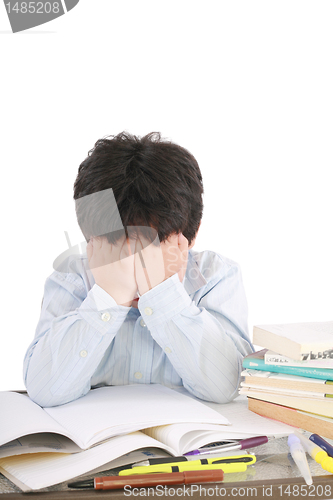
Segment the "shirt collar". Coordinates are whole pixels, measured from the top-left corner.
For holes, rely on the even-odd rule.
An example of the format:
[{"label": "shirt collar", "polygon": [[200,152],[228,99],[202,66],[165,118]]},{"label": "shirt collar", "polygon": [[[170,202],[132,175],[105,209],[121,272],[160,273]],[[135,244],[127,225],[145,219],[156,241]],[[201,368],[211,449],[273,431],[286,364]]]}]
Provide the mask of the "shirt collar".
[{"label": "shirt collar", "polygon": [[188,260],[187,267],[183,283],[185,289],[188,294],[191,295],[193,294],[203,286],[207,285],[207,281],[202,274],[198,265],[198,264],[194,258],[191,251],[189,251],[188,256]]}]

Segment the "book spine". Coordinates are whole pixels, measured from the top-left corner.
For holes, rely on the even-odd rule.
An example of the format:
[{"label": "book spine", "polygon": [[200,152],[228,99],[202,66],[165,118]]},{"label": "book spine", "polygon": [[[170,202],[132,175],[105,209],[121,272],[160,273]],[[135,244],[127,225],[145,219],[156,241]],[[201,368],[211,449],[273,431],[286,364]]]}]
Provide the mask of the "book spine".
[{"label": "book spine", "polygon": [[295,366],[299,366],[299,362],[285,356],[275,353],[265,353],[264,360],[265,364],[269,364],[276,365],[285,364]]},{"label": "book spine", "polygon": [[312,368],[326,368],[330,369],[333,365],[332,358],[320,357],[317,358],[313,357],[305,359],[298,361],[283,355],[277,354],[279,353],[266,352],[264,358],[265,364],[270,364],[275,365],[284,364],[290,366],[298,366],[302,367],[304,366]]},{"label": "book spine", "polygon": [[318,434],[329,439],[333,439],[333,425],[325,419],[316,418],[315,415],[304,412],[300,412],[294,409],[271,403],[265,402],[252,398],[248,398],[248,406],[251,411],[265,417],[273,419],[295,427],[301,428],[309,432]]},{"label": "book spine", "polygon": [[319,346],[318,350],[301,353],[301,360],[304,361],[316,360],[327,359],[332,359],[333,357],[333,349],[331,348],[324,350],[319,350],[320,348]]},{"label": "book spine", "polygon": [[306,377],[333,381],[333,370],[331,369],[310,368],[295,366],[277,365],[265,364],[264,359],[246,357],[243,360],[243,368],[280,373]]},{"label": "book spine", "polygon": [[254,383],[248,383],[244,384],[242,381],[240,390],[247,391],[258,391],[263,394],[268,393],[272,395],[276,394],[276,395],[296,397],[315,398],[321,399],[329,397],[333,397],[333,395],[317,392],[312,392],[303,390],[291,389],[293,390],[288,389],[272,387],[265,387],[253,384]]}]

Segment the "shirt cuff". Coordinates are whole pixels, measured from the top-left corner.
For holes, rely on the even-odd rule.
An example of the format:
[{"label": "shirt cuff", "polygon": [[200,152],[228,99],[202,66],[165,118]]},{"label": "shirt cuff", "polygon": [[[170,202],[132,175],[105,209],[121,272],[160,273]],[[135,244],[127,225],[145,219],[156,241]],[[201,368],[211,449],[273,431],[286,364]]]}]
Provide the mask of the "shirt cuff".
[{"label": "shirt cuff", "polygon": [[86,321],[96,330],[103,335],[111,333],[112,334],[116,333],[119,329],[124,321],[131,307],[129,307],[118,305],[112,297],[105,291],[102,288],[95,284],[88,293],[78,310],[82,318]]},{"label": "shirt cuff", "polygon": [[163,324],[163,322],[168,321],[176,315],[180,313],[186,308],[191,307],[192,302],[183,285],[179,280],[178,272],[172,276],[141,296],[138,302],[138,308],[148,327],[152,327]]},{"label": "shirt cuff", "polygon": [[115,300],[103,289],[98,285],[96,284],[95,283],[91,289],[91,292],[96,305],[97,310],[99,311],[113,307],[117,307],[117,304]]}]

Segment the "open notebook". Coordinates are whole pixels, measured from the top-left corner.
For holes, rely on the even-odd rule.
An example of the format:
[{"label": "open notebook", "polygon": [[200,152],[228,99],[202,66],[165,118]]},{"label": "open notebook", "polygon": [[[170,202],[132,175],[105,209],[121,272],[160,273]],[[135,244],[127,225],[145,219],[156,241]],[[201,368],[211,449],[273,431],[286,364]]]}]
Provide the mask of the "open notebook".
[{"label": "open notebook", "polygon": [[[24,454],[0,458],[0,471],[25,491],[39,489],[63,482],[97,469],[118,467],[144,459],[145,450],[154,450],[155,456],[168,454],[176,456],[216,441],[247,438],[255,435],[284,436],[292,432],[292,427],[258,416],[248,410],[246,398],[239,398],[228,404],[203,403],[191,396],[183,388],[177,392],[163,387],[155,393],[154,386],[140,386],[125,386],[121,388],[129,395],[130,391],[146,387],[150,395],[154,394],[154,418],[156,423],[159,411],[157,397],[163,393],[165,399],[171,395],[173,402],[167,410],[169,415],[163,415],[164,422],[175,411],[178,415],[171,417],[179,423],[154,426],[144,430],[131,432],[127,434],[117,435],[86,450],[74,453],[69,452],[70,446],[77,446],[67,438],[56,434],[33,434],[23,438],[18,438],[17,441],[22,442],[26,439]],[[88,408],[88,423],[94,416],[100,421],[97,408],[93,410]],[[136,423],[140,414],[133,402],[130,412]],[[111,396],[113,387],[94,390]],[[221,424],[199,423],[198,419],[204,418]],[[149,408],[149,400],[143,399],[139,404]],[[153,415],[146,412],[146,422],[151,421]],[[203,413],[194,415],[194,408]],[[106,419],[109,425],[114,416],[110,415],[110,419]],[[188,422],[181,421],[182,418],[188,418]],[[178,411],[183,404],[183,413]],[[36,454],[36,450],[44,452]],[[82,430],[83,423],[79,422]],[[29,450],[35,452],[27,454]],[[177,409],[177,400],[180,404]]]},{"label": "open notebook", "polygon": [[142,384],[133,385],[104,387],[92,390],[85,396],[77,400],[60,406],[48,408],[42,408],[32,401],[28,396],[12,392],[0,392],[0,430],[0,457],[11,454],[7,450],[14,450],[17,443],[19,453],[22,446],[14,441],[24,436],[30,436],[29,448],[32,452],[34,434],[37,447],[44,446],[44,452],[47,442],[52,443],[52,436],[40,438],[40,433],[55,433],[54,447],[62,451],[72,452],[85,450],[112,437],[155,426],[177,423],[191,423],[229,425],[228,419],[198,401],[188,397],[159,384],[146,385]]}]

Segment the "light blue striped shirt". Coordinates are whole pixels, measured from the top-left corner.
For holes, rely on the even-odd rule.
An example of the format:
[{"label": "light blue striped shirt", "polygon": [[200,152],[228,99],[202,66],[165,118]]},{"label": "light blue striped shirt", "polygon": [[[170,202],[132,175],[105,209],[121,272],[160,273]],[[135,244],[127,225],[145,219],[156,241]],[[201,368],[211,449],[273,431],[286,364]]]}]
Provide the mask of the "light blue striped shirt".
[{"label": "light blue striped shirt", "polygon": [[34,339],[29,347],[24,360],[24,379],[29,396],[41,406],[53,406],[63,404],[80,397],[96,386],[158,383],[173,388],[183,386],[196,397],[218,403],[225,403],[236,397],[240,378],[242,357],[253,351],[247,328],[247,305],[239,266],[234,262],[211,251],[197,252],[190,250],[186,274],[182,284],[177,273],[140,297],[137,308],[118,306],[112,297],[95,283],[86,256],[78,256],[67,259],[63,273],[55,270],[46,282],[41,314]]}]

